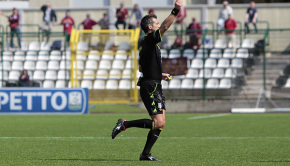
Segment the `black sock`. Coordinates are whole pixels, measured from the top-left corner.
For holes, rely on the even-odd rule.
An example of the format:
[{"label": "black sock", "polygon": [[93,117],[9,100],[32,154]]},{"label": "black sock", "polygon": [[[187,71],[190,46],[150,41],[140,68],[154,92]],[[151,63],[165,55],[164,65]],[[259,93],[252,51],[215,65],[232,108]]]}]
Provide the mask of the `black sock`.
[{"label": "black sock", "polygon": [[154,120],[146,119],[138,119],[140,120],[126,121],[124,123],[125,129],[127,128],[134,127],[145,128],[152,129],[153,121]]},{"label": "black sock", "polygon": [[154,144],[157,140],[160,134],[161,130],[159,129],[155,130],[150,130],[148,134],[146,143],[144,149],[142,153],[142,155],[146,155],[150,154],[151,148],[152,148]]}]

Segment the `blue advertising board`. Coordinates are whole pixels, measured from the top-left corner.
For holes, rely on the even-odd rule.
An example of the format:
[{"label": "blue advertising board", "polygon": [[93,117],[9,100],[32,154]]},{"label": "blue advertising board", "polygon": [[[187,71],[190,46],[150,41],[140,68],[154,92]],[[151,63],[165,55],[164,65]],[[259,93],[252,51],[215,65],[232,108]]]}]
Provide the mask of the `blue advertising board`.
[{"label": "blue advertising board", "polygon": [[0,113],[9,114],[29,114],[33,113],[38,114],[42,113],[51,114],[66,114],[64,113],[73,114],[88,114],[88,88],[51,88],[53,89],[47,88],[0,88]]}]

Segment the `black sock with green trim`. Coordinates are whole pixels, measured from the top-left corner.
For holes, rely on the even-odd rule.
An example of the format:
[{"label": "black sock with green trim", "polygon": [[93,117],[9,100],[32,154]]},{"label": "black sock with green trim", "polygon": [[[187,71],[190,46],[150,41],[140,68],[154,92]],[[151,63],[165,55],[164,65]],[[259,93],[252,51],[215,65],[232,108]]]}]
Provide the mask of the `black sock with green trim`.
[{"label": "black sock with green trim", "polygon": [[146,119],[138,119],[140,120],[126,121],[124,123],[125,129],[132,127],[146,128],[151,129],[152,129],[153,121],[154,120]]},{"label": "black sock with green trim", "polygon": [[161,130],[162,129],[159,129],[155,130],[150,130],[148,134],[146,143],[144,149],[142,153],[142,155],[146,155],[150,154],[151,148],[152,148],[154,144],[157,140],[160,134]]}]

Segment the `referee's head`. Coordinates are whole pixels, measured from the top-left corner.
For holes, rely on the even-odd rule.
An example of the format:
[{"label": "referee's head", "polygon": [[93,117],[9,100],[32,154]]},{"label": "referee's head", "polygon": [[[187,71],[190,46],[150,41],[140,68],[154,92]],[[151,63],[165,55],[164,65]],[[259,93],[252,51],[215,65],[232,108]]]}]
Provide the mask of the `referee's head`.
[{"label": "referee's head", "polygon": [[144,16],[141,21],[141,27],[142,29],[145,33],[146,34],[156,30],[160,27],[159,23],[157,19],[157,16],[152,14],[150,14],[145,16]]}]

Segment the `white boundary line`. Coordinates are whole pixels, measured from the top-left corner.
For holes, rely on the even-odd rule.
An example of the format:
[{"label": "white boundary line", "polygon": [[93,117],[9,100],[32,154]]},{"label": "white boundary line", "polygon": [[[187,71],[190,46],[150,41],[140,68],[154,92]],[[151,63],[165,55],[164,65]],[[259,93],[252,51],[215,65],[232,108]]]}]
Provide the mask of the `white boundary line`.
[{"label": "white boundary line", "polygon": [[[226,140],[226,139],[230,140],[234,140],[238,139],[242,140],[255,139],[290,139],[290,137],[160,137],[160,139],[188,139],[207,140]],[[61,139],[76,139],[74,140],[83,139],[102,140],[110,140],[113,138],[109,137],[0,137],[0,140],[18,139],[56,139],[54,140]],[[146,139],[143,137],[125,137],[119,136],[121,137],[115,138],[118,139]]]},{"label": "white boundary line", "polygon": [[213,118],[227,116],[231,114],[228,113],[226,114],[218,114],[203,116],[201,116],[191,117],[187,119],[189,120],[202,119]]}]

